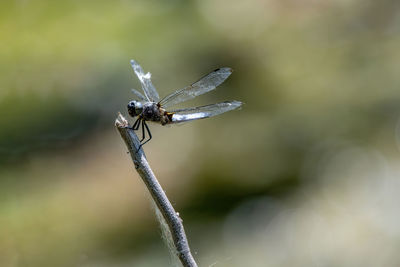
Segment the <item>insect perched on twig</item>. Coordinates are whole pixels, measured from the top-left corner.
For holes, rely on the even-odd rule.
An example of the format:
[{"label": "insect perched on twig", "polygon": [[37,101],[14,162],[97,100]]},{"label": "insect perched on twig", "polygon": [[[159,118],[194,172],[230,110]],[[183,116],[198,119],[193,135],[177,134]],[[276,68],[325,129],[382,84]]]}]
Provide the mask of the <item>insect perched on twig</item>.
[{"label": "insect perched on twig", "polygon": [[[145,73],[139,64],[135,61],[131,60],[131,64],[133,69],[140,81],[145,96],[136,90],[132,89],[132,91],[138,99],[130,101],[127,108],[130,116],[138,118],[131,128],[136,131],[142,126],[142,133],[141,146],[151,140],[152,136],[146,121],[158,122],[162,125],[179,123],[216,116],[225,112],[239,108],[243,102],[235,101],[228,101],[204,106],[180,109],[172,110],[167,110],[171,106],[186,101],[213,90],[227,79],[232,72],[231,68],[220,68],[213,71],[191,85],[176,91],[160,100],[157,92],[151,81],[151,73]],[[147,131],[149,138],[145,141],[146,137],[145,132]]]}]

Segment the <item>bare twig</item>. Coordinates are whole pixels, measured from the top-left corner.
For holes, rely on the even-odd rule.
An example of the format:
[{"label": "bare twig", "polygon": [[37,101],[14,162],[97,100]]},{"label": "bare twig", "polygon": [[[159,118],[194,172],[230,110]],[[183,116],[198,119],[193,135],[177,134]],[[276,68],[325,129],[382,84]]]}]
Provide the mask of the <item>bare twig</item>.
[{"label": "bare twig", "polygon": [[129,151],[136,170],[139,174],[147,187],[153,199],[160,211],[168,226],[171,233],[176,252],[183,266],[188,267],[198,266],[197,265],[191,253],[181,219],[178,214],[174,209],[154,174],[150,167],[143,150],[140,146],[140,143],[138,138],[134,131],[129,128],[129,123],[120,113],[115,122],[115,124],[122,138],[125,142]]}]

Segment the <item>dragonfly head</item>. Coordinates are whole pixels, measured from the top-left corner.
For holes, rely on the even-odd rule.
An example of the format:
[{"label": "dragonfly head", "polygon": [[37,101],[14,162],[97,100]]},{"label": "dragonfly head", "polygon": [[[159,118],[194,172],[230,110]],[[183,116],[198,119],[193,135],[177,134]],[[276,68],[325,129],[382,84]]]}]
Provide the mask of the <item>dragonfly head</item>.
[{"label": "dragonfly head", "polygon": [[143,110],[143,104],[139,102],[134,100],[129,102],[127,107],[129,115],[133,117],[137,116],[141,114]]}]

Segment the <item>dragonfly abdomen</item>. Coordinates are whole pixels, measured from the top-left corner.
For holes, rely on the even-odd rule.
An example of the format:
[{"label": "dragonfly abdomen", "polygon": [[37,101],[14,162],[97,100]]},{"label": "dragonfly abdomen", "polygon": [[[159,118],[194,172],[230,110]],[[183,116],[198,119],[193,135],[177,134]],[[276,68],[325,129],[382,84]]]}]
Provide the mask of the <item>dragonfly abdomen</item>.
[{"label": "dragonfly abdomen", "polygon": [[160,110],[163,114],[163,116],[162,116],[160,121],[162,125],[164,125],[168,124],[172,122],[172,119],[173,113],[169,112],[166,111],[161,108],[160,109]]}]

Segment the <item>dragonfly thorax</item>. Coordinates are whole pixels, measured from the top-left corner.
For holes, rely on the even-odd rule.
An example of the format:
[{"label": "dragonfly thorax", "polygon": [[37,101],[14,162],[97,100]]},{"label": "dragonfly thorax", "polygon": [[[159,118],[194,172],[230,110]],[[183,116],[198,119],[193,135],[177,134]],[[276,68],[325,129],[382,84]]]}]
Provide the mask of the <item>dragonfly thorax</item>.
[{"label": "dragonfly thorax", "polygon": [[144,120],[151,121],[160,121],[160,119],[162,115],[160,109],[160,107],[154,102],[148,102],[143,105],[143,107],[142,114],[141,114]]}]

